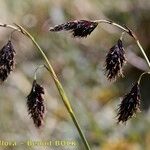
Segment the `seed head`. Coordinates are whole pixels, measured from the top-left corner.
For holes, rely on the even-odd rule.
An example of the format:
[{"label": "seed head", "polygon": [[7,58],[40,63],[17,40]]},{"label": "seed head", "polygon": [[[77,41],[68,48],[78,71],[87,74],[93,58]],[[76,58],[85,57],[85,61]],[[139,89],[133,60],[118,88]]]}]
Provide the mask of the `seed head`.
[{"label": "seed head", "polygon": [[0,81],[2,82],[6,80],[11,71],[13,71],[13,70],[15,66],[15,57],[14,59],[15,55],[15,51],[10,40],[9,40],[6,45],[4,45],[2,49],[0,51]]},{"label": "seed head", "polygon": [[139,110],[140,112],[140,91],[139,84],[137,83],[135,83],[130,92],[124,96],[124,97],[120,105],[119,104],[118,113],[118,123],[120,122],[124,123],[125,122],[130,118],[132,118]]},{"label": "seed head", "polygon": [[43,124],[43,120],[45,115],[45,108],[43,96],[44,92],[44,88],[41,85],[37,84],[36,80],[34,80],[32,86],[31,92],[30,93],[27,97],[27,102],[28,112],[31,116],[36,127],[38,128]]},{"label": "seed head", "polygon": [[123,66],[126,60],[125,56],[125,52],[123,46],[122,41],[119,39],[116,45],[115,45],[111,48],[106,56],[105,65],[105,73],[107,74],[107,78],[110,80],[115,79],[120,76],[123,76],[122,69]]},{"label": "seed head", "polygon": [[76,21],[71,21],[66,23],[60,24],[62,25],[57,25],[55,26],[50,28],[49,30],[54,32],[63,31],[61,30],[67,31],[71,31],[74,37],[87,37],[87,35],[90,35],[93,30],[97,27],[98,23],[96,22],[89,21],[85,20],[74,20]]}]

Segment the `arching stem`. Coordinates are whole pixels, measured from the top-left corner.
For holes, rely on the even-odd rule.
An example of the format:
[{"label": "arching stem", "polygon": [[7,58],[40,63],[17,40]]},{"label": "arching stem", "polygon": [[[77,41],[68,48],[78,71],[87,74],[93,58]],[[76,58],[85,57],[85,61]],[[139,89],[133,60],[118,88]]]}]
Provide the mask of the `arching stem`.
[{"label": "arching stem", "polygon": [[106,23],[117,27],[123,31],[127,33],[128,33],[129,36],[130,34],[131,38],[132,36],[140,50],[144,57],[146,61],[149,68],[150,70],[150,62],[143,48],[135,34],[132,30],[125,26],[121,26],[121,25],[116,23],[112,21],[106,20],[96,20],[93,22],[102,23]]},{"label": "arching stem", "polygon": [[86,150],[91,150],[91,149],[86,139],[80,126],[73,110],[71,106],[68,98],[60,82],[59,81],[57,76],[52,66],[51,65],[51,64],[43,50],[41,48],[30,33],[24,28],[21,26],[17,24],[15,24],[17,27],[10,25],[0,23],[0,26],[3,27],[9,28],[15,30],[16,30],[27,36],[33,43],[37,48],[37,50],[38,50],[45,61],[47,66],[46,68],[47,68],[50,74],[53,79],[58,90],[62,100],[66,108],[72,119],[75,126],[76,126],[77,130],[78,131],[82,141],[84,143]]},{"label": "arching stem", "polygon": [[144,72],[139,76],[138,83],[139,85],[141,82],[142,77],[146,74],[150,74],[150,72]]}]

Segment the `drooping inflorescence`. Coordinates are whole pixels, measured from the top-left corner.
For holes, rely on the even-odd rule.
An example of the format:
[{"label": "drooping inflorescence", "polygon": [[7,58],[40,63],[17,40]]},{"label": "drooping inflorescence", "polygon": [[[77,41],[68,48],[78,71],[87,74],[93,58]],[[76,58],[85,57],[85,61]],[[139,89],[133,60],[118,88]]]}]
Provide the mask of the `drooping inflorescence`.
[{"label": "drooping inflorescence", "polygon": [[130,92],[125,95],[122,100],[120,106],[119,104],[118,113],[118,123],[120,122],[124,122],[123,123],[127,121],[129,118],[133,117],[136,113],[140,111],[140,91],[139,84],[137,83],[135,83]]},{"label": "drooping inflorescence", "polygon": [[[134,33],[128,27],[124,26],[122,26],[114,22],[105,20],[97,20],[93,21],[83,20],[76,20],[74,21],[70,21],[50,28],[49,30],[53,32],[64,31],[71,31],[72,35],[75,37],[81,38],[86,37],[91,34],[93,30],[97,27],[100,22],[107,23],[116,26],[121,29],[128,34],[133,37],[144,56],[146,61],[150,68],[150,63],[142,47]],[[124,65],[126,61],[125,54],[125,52],[122,41],[122,36],[118,41],[109,51],[106,56],[105,63],[105,73],[107,77],[107,79],[111,81],[112,80],[116,79],[118,77],[123,76],[123,72],[122,70]],[[44,95],[44,88],[40,85],[38,84],[36,80],[34,80],[32,85],[32,89],[30,93],[27,97],[27,103],[28,111],[32,118],[35,125],[35,126],[39,128],[43,123],[45,114],[45,107],[43,95]],[[118,113],[118,123],[121,122],[125,122],[130,118],[134,116],[140,109],[140,94],[139,83],[141,82],[137,82],[132,88],[130,92],[124,96],[120,105],[119,104]],[[0,81],[5,81],[10,73],[14,69],[15,65],[15,50],[14,50],[12,45],[11,40],[9,40],[6,45],[4,45],[0,52]],[[52,70],[47,58],[42,50],[32,36],[31,34],[22,27],[16,24],[17,28],[12,26],[12,25],[1,24],[0,26],[12,28],[22,33],[30,38],[39,50],[49,66],[50,66],[50,70],[48,69],[49,72],[52,73],[52,77],[53,77],[55,81],[55,74],[53,74],[53,68]],[[64,102],[66,98],[62,98]],[[138,81],[140,80],[142,76],[141,75]],[[60,83],[56,83],[57,86]]]},{"label": "drooping inflorescence", "polygon": [[28,112],[31,116],[36,127],[39,128],[43,123],[44,118],[45,114],[45,107],[43,95],[44,93],[44,88],[40,85],[38,84],[36,80],[34,80],[32,86],[31,92],[30,93],[27,97],[27,102]]},{"label": "drooping inflorescence", "polygon": [[[105,72],[107,76],[108,79],[111,80],[116,79],[118,77],[123,76],[122,68],[124,64],[126,61],[124,48],[121,39],[119,39],[116,45],[113,46],[108,53],[106,57],[105,64]],[[63,31],[70,31],[72,32],[74,37],[87,37],[87,35],[90,35],[93,30],[97,27],[98,23],[97,21],[78,20],[77,20],[73,21],[70,21],[59,25],[53,26],[55,27],[50,27],[50,29],[49,30],[54,32]]]},{"label": "drooping inflorescence", "polygon": [[122,41],[119,39],[116,45],[113,46],[109,51],[106,56],[105,65],[105,73],[107,74],[107,78],[110,80],[115,79],[120,76],[123,76],[122,68],[126,60],[125,56],[125,52],[123,46]]},{"label": "drooping inflorescence", "polygon": [[[64,30],[69,31],[67,30],[72,31],[74,37],[87,37],[97,26],[100,22],[107,23],[116,26],[124,31],[122,34],[122,35],[115,45],[109,50],[106,56],[105,63],[105,73],[107,77],[108,80],[111,81],[117,79],[117,77],[123,77],[123,67],[126,61],[125,52],[122,41],[123,36],[125,32],[127,33],[136,40],[138,39],[136,37],[132,30],[125,26],[120,26],[120,25],[113,22],[114,21],[100,20],[91,21],[81,20],[75,20],[77,21],[72,21],[59,25],[54,26],[56,27],[51,27],[50,30],[55,32]],[[139,82],[137,82],[132,88],[130,92],[124,96],[124,97],[119,107],[118,112],[118,122],[125,122],[135,114],[136,114],[139,109],[140,111],[140,95]],[[149,62],[147,55],[146,57],[147,59],[146,59],[149,64]],[[140,45],[139,48],[141,49]]]},{"label": "drooping inflorescence", "polygon": [[97,27],[98,23],[96,22],[84,20],[74,20],[76,21],[72,21],[68,22],[58,25],[55,26],[50,28],[49,30],[54,32],[63,31],[63,30],[66,31],[71,31],[74,37],[87,37],[87,35],[90,35],[93,30]]},{"label": "drooping inflorescence", "polygon": [[2,49],[0,51],[0,78],[1,82],[5,81],[10,73],[12,70],[13,72],[13,70],[15,66],[15,51],[12,44],[10,40],[9,40],[6,45],[4,45]]}]

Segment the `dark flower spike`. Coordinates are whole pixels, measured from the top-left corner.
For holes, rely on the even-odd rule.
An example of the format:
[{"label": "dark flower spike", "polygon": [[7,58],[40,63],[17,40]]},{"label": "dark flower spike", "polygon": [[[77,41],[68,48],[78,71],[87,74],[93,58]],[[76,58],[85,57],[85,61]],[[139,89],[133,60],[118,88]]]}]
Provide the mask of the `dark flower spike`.
[{"label": "dark flower spike", "polygon": [[118,113],[118,123],[120,122],[124,123],[125,122],[129,119],[133,117],[137,112],[140,112],[140,91],[139,84],[137,83],[135,83],[130,92],[124,96],[124,97],[120,105],[119,104]]},{"label": "dark flower spike", "polygon": [[45,115],[45,108],[43,96],[44,92],[44,88],[35,81],[37,80],[34,80],[32,85],[32,89],[30,93],[27,97],[27,101],[28,113],[31,115],[31,119],[32,117],[34,123],[37,128],[42,127],[40,126],[44,123],[43,122]]},{"label": "dark flower spike", "polygon": [[93,30],[97,27],[98,23],[96,22],[84,20],[74,20],[76,21],[71,21],[66,23],[60,24],[62,25],[57,25],[53,27],[52,26],[49,30],[54,32],[63,31],[70,31],[72,32],[74,37],[87,37],[87,35],[90,35]]},{"label": "dark flower spike", "polygon": [[13,70],[15,66],[15,57],[14,59],[15,55],[15,51],[10,40],[9,40],[6,45],[2,46],[4,47],[0,50],[0,78],[1,82],[5,81],[10,73],[12,70],[13,72]]},{"label": "dark flower spike", "polygon": [[115,79],[120,76],[123,76],[122,69],[123,66],[126,61],[124,48],[123,47],[122,41],[119,39],[116,45],[115,45],[111,48],[106,56],[105,65],[105,73],[107,74],[107,78],[110,80]]}]

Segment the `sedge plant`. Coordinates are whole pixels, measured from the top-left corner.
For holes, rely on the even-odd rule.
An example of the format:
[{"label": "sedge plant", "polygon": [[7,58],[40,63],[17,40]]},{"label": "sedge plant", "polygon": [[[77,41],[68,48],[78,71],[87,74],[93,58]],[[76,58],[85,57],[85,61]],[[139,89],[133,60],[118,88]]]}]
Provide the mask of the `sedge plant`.
[{"label": "sedge plant", "polygon": [[[88,20],[74,20],[76,21],[71,21],[52,27],[51,26],[49,30],[52,32],[65,31],[71,31],[74,37],[81,38],[87,37],[98,25],[102,23],[109,24],[116,27],[120,29],[121,33],[122,33],[120,38],[114,46],[112,46],[106,56],[105,63],[105,73],[109,81],[115,80],[119,77],[123,77],[123,67],[126,61],[125,51],[122,40],[124,34],[126,33],[133,38],[135,42],[139,48],[145,59],[150,70],[150,62],[144,50],[137,37],[133,31],[127,27],[108,20],[96,20],[92,21]],[[14,31],[11,32],[17,31],[28,37],[33,43],[37,49],[44,61],[44,66],[50,74],[53,79],[59,93],[62,101],[70,116],[79,134],[84,145],[86,150],[91,150],[86,138],[80,126],[76,116],[64,89],[57,76],[50,62],[43,49],[39,45],[36,41],[34,37],[24,28],[20,25],[16,24],[12,25],[0,23],[0,27],[10,28]],[[27,103],[28,111],[31,116],[36,127],[38,128],[42,126],[44,122],[45,112],[46,112],[45,103],[43,96],[44,94],[44,90],[43,86],[39,84],[36,78],[36,72],[39,67],[38,67],[35,72],[34,80],[33,80],[31,92],[27,97]],[[140,103],[141,99],[140,94],[140,83],[142,78],[146,73],[150,74],[150,72],[148,71],[142,73],[136,83],[134,83],[132,89],[124,96],[118,109],[118,122],[126,122],[128,119],[133,117],[140,109]],[[0,52],[0,78],[1,82],[4,82],[15,66],[15,53],[16,53],[14,49],[10,38],[6,44],[3,47]]]}]

